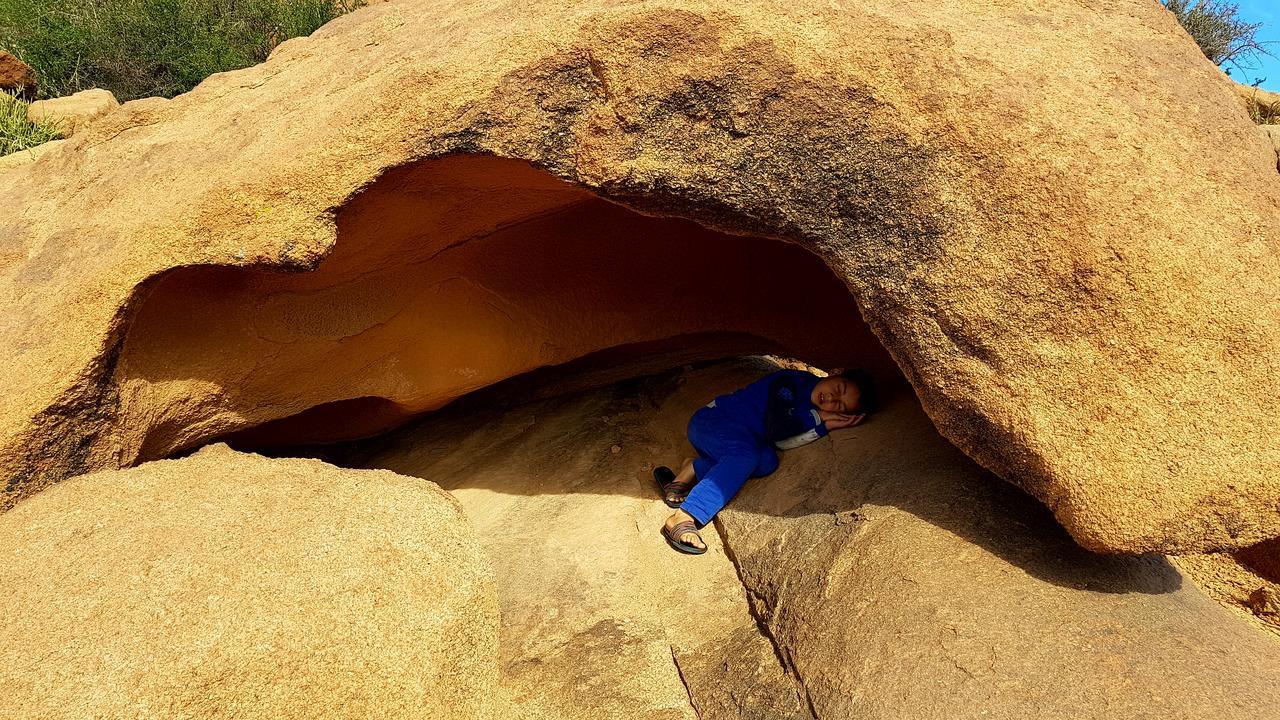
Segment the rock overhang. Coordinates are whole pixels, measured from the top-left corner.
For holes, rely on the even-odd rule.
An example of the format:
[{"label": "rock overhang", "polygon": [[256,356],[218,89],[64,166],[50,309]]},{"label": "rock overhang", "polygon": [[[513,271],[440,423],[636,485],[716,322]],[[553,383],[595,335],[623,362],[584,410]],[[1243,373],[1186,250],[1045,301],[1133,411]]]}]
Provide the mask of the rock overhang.
[{"label": "rock overhang", "polygon": [[[802,14],[712,3],[659,3],[636,8],[552,8],[540,19],[513,4],[495,10],[506,20],[440,43],[404,3],[365,10],[280,49],[268,64],[215,78],[171,103],[143,103],[108,117],[53,157],[0,177],[22,212],[4,219],[4,279],[14,300],[4,330],[8,348],[2,459],[7,476],[29,483],[130,461],[109,435],[122,401],[112,377],[146,280],[187,266],[315,267],[340,241],[336,210],[391,169],[462,152],[524,160],[575,187],[645,214],[688,218],[719,232],[789,240],[811,250],[842,280],[944,434],[980,463],[1041,497],[1081,544],[1110,551],[1169,551],[1247,545],[1279,533],[1276,441],[1266,430],[1277,416],[1275,362],[1278,196],[1274,173],[1230,91],[1156,7],[1121,16],[1077,9],[1069,19],[1029,0],[1025,22],[1003,15],[981,18],[1027,39],[1019,51],[981,45],[985,30],[967,10],[932,8],[908,19],[879,4]],[[1144,91],[1099,72],[1133,55],[1159,56],[1176,74],[1139,61]],[[433,27],[465,28],[476,9],[456,8],[432,19]],[[375,42],[385,63],[357,66],[340,58]],[[862,33],[833,37],[831,20],[861,22]],[[488,47],[490,63],[473,62]]]},{"label": "rock overhang", "polygon": [[611,363],[668,352],[695,359],[746,353],[781,352],[833,365],[869,365],[883,376],[897,371],[864,322],[846,288],[817,257],[793,244],[748,236],[729,236],[681,219],[643,216],[521,162],[490,156],[451,155],[396,169],[369,186],[337,214],[338,242],[313,271],[293,274],[212,265],[174,269],[152,283],[131,318],[111,380],[120,401],[109,435],[127,464],[168,456],[218,437],[273,423],[275,437],[301,442],[346,439],[386,429],[473,391],[530,371],[612,352]]}]

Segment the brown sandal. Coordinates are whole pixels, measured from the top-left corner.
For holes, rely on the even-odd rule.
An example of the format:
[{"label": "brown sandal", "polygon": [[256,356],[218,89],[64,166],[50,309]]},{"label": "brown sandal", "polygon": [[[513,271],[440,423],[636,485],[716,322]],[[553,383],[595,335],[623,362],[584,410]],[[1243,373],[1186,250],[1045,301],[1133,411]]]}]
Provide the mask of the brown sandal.
[{"label": "brown sandal", "polygon": [[[670,546],[678,551],[688,554],[702,554],[706,552],[705,542],[698,531],[694,522],[690,521],[684,521],[677,523],[669,532],[665,524],[661,530],[662,534]],[[691,544],[683,542],[680,538],[691,532],[703,542],[704,546],[700,548]]]},{"label": "brown sandal", "polygon": [[[665,466],[658,466],[653,471],[653,476],[662,494],[664,503],[670,508],[679,508],[692,488],[692,484],[687,484],[675,481],[676,474],[669,468]],[[671,499],[672,495],[679,496],[678,500]]]}]

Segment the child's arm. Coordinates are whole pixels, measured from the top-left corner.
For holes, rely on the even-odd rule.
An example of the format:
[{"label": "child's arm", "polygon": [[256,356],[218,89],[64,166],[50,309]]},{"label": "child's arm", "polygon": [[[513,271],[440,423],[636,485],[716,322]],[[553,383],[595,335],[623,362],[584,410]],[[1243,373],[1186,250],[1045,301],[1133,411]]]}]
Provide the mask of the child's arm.
[{"label": "child's arm", "polygon": [[783,450],[789,450],[816,441],[827,434],[827,429],[823,423],[819,421],[814,427],[792,436],[773,440],[773,443],[776,448]]},{"label": "child's arm", "polygon": [[834,413],[818,410],[817,412],[825,427],[828,431],[856,426],[866,418],[866,414],[848,414]]},{"label": "child's arm", "polygon": [[814,441],[826,435],[829,428],[817,410],[811,407],[808,396],[808,386],[799,373],[783,371],[770,383],[768,402],[766,409],[765,425],[767,440],[779,449],[791,449]]},{"label": "child's arm", "polygon": [[809,411],[814,415],[816,424],[811,428],[792,436],[774,440],[774,444],[778,449],[787,450],[807,444],[827,435],[831,431],[856,426],[865,419],[866,414],[850,415],[831,413],[819,410]]}]

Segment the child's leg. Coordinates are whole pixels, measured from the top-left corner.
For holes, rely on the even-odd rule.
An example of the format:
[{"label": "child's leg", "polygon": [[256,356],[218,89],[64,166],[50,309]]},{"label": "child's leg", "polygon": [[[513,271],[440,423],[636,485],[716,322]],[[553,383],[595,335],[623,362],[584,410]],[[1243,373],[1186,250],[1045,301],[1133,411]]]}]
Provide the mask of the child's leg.
[{"label": "child's leg", "polygon": [[707,458],[700,450],[698,457],[693,459],[691,466],[694,478],[702,478],[708,473],[715,464],[715,460]]},{"label": "child's leg", "polygon": [[[760,461],[755,463],[755,469],[751,471],[751,478],[762,478],[766,475],[772,475],[774,470],[778,470],[778,452],[766,447],[760,447]],[[700,454],[690,464],[686,464],[681,470],[681,477],[685,477],[685,471],[689,470],[688,476],[690,481],[705,477],[716,465],[716,461]]]},{"label": "child's leg", "polygon": [[[771,471],[777,466],[776,454],[770,451],[762,451],[750,433],[729,423],[715,422],[713,417],[695,418],[690,424],[690,439],[701,456],[695,464],[699,471],[698,482],[687,496],[681,508],[701,524],[708,523],[741,488],[748,478],[758,473],[756,469]],[[763,458],[767,454],[773,458]]]},{"label": "child's leg", "polygon": [[661,468],[655,469],[655,475],[665,495],[665,500],[670,507],[683,502],[690,490],[697,482],[694,467],[695,459],[689,457],[683,461],[680,471],[673,476],[668,482],[658,475],[659,471],[664,469],[669,472],[669,468]]},{"label": "child's leg", "polygon": [[695,478],[702,479],[711,469],[715,465],[717,457],[715,453],[718,444],[716,439],[724,423],[711,408],[701,408],[691,416],[687,429],[687,436],[698,456],[693,460],[692,467]]},{"label": "child's leg", "polygon": [[695,466],[698,459],[695,458],[685,458],[682,463],[680,470],[676,474],[676,481],[680,482],[685,485],[691,487],[694,483],[696,476]]},{"label": "child's leg", "polygon": [[[701,417],[696,412],[689,424],[687,435],[698,456],[683,466],[678,479],[685,479],[688,471],[692,469],[692,477],[687,477],[689,481],[704,477],[717,463],[720,451],[726,441],[722,439],[732,424],[712,413],[705,413]],[[759,447],[759,461],[749,477],[763,477],[773,473],[779,466],[778,453],[771,447]],[[732,437],[737,438],[739,433],[733,433]]]},{"label": "child's leg", "polygon": [[[751,478],[763,477],[771,474],[779,468],[779,459],[776,451],[768,448],[759,448],[759,461],[750,475]],[[705,476],[715,465],[716,461],[701,455],[682,467],[681,479],[685,477],[685,470],[692,470],[687,479],[692,481]]]},{"label": "child's leg", "polygon": [[779,462],[778,453],[772,448],[764,447],[759,449],[759,461],[756,466],[750,477],[754,478],[767,476],[777,470],[779,466]]},{"label": "child's leg", "polygon": [[689,493],[681,507],[686,512],[697,520],[700,525],[708,523],[743,486],[759,462],[759,453],[754,443],[749,441],[725,449],[722,457]]}]

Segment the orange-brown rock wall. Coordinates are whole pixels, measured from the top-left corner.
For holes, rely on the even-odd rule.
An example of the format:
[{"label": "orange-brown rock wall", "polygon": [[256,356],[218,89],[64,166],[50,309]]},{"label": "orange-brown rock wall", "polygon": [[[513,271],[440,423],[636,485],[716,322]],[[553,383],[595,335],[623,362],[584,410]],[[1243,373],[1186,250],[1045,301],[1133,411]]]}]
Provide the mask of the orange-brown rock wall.
[{"label": "orange-brown rock wall", "polygon": [[[323,404],[380,397],[386,424],[438,407],[463,394],[536,368],[564,363],[607,348],[666,340],[683,343],[703,358],[733,351],[779,351],[830,364],[867,363],[892,371],[892,363],[863,323],[847,290],[814,255],[793,244],[759,238],[727,236],[683,220],[642,216],[521,163],[484,156],[454,156],[394,171],[375,183],[338,216],[339,244],[314,272],[291,275],[219,266],[176,269],[153,284],[131,325],[115,375],[121,399],[115,437],[127,462],[158,458],[210,438],[294,415]],[[331,418],[332,426],[289,437],[294,442],[339,439],[382,429],[361,424],[361,407]]]}]

